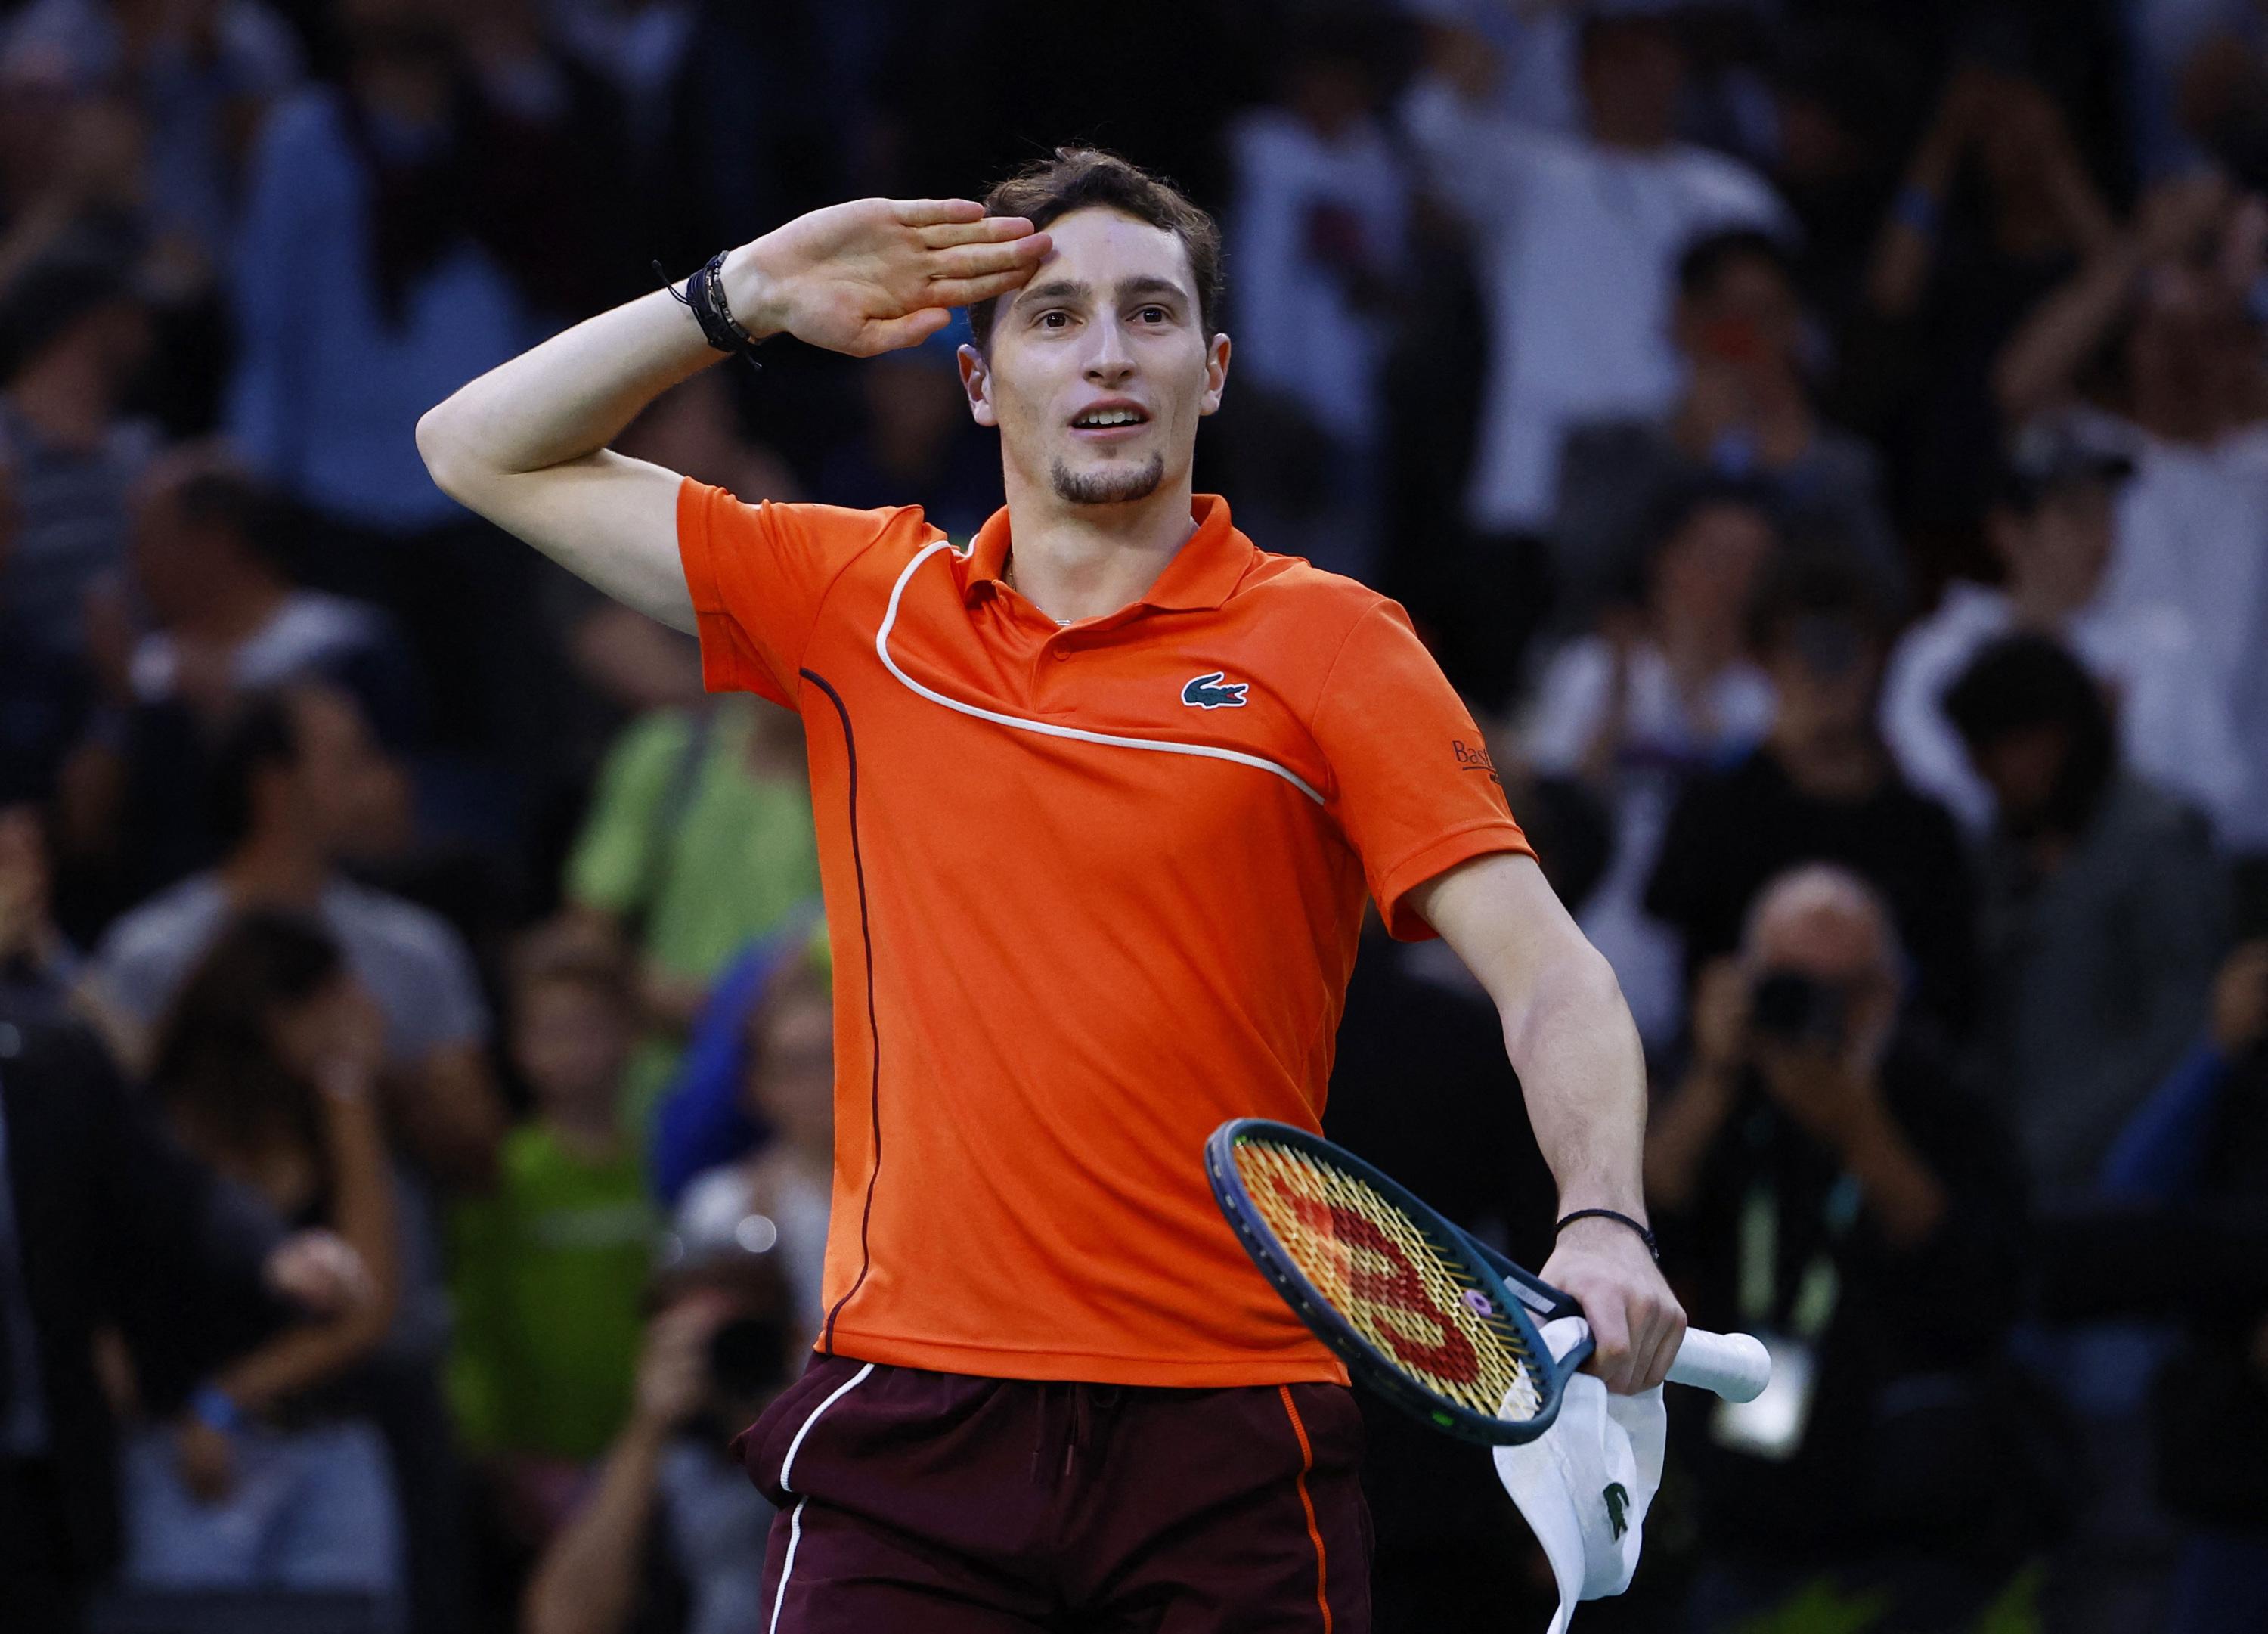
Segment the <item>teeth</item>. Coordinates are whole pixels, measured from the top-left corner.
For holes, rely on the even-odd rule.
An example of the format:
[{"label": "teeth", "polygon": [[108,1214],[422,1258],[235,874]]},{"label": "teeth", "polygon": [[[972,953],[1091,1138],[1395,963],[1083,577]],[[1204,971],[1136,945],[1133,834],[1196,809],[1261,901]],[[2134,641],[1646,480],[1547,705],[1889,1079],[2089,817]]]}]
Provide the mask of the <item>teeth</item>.
[{"label": "teeth", "polygon": [[1141,417],[1138,412],[1130,409],[1102,411],[1083,415],[1075,423],[1081,426],[1097,428],[1138,423]]}]

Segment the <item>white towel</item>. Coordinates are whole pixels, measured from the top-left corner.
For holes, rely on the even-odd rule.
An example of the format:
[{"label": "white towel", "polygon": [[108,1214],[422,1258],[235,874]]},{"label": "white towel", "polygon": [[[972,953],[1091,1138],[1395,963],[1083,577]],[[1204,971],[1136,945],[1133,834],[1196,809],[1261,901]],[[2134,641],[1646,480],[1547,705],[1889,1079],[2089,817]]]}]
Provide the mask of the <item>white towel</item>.
[{"label": "white towel", "polygon": [[[1668,1422],[1660,1387],[1635,1395],[1611,1395],[1596,1377],[1578,1373],[1567,1380],[1558,1417],[1550,1430],[1531,1442],[1493,1449],[1497,1472],[1550,1560],[1561,1601],[1548,1634],[1566,1634],[1578,1601],[1618,1594],[1628,1587],[1638,1563],[1645,1518],[1661,1480]],[[1580,1316],[1548,1322],[1541,1332],[1555,1357],[1564,1357],[1589,1333]]]}]

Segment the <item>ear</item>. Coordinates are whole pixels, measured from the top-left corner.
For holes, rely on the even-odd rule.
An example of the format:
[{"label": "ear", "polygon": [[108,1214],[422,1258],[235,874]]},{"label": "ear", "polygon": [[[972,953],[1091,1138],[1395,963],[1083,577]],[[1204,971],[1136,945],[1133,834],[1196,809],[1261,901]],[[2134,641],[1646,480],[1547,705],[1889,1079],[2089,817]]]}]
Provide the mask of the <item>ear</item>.
[{"label": "ear", "polygon": [[1217,411],[1222,401],[1229,367],[1231,347],[1230,338],[1225,332],[1213,336],[1207,350],[1205,374],[1206,386],[1200,401],[1200,416],[1208,416]]},{"label": "ear", "polygon": [[987,359],[975,346],[964,343],[956,350],[956,360],[961,383],[972,418],[980,427],[997,427],[998,422],[991,399],[991,378]]}]

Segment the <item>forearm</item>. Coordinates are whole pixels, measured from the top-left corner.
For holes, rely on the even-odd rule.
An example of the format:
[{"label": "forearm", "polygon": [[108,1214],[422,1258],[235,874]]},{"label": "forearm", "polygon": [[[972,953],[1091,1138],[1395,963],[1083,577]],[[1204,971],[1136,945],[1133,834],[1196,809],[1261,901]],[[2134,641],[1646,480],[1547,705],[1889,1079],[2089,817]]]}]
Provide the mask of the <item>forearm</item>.
[{"label": "forearm", "polygon": [[1845,1161],[1859,1190],[1864,1205],[1873,1213],[1890,1247],[1904,1252],[1919,1248],[1935,1233],[1948,1207],[1946,1189],[1892,1119],[1877,1106],[1870,1109],[1845,1144]]},{"label": "forearm", "polygon": [[585,458],[606,447],[654,398],[724,357],[709,346],[694,319],[669,291],[659,291],[588,319],[474,379],[423,416],[417,426],[417,443],[439,486],[476,507],[481,482],[542,470]]},{"label": "forearm", "polygon": [[2122,239],[2092,259],[2067,284],[2049,297],[2004,347],[1992,372],[1993,393],[2004,415],[2016,420],[2050,406],[2072,390],[2081,365],[2124,309],[2141,269],[2142,257],[2134,242]]},{"label": "forearm", "polygon": [[523,1626],[527,1634],[615,1634],[626,1623],[636,1595],[641,1557],[654,1499],[662,1443],[659,1432],[635,1422],[609,1453],[596,1490],[554,1539],[529,1583],[524,1603]]},{"label": "forearm", "polygon": [[1646,1081],[1642,1046],[1612,968],[1586,941],[1576,947],[1542,968],[1522,999],[1502,1007],[1507,1054],[1521,1084],[1535,1136],[1558,1186],[1560,1211],[1605,1207],[1644,1218],[1643,1180]]}]

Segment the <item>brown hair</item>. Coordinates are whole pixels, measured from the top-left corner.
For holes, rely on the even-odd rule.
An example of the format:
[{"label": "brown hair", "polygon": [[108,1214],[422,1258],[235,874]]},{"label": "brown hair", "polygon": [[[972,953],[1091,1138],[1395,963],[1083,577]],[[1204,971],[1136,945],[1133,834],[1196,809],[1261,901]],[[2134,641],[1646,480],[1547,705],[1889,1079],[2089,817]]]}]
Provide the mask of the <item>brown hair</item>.
[{"label": "brown hair", "polygon": [[[1214,218],[1171,182],[1104,150],[1066,145],[999,182],[984,198],[988,217],[1025,217],[1039,230],[1075,210],[1106,208],[1173,233],[1183,245],[1194,276],[1201,323],[1207,339],[1219,331],[1218,316],[1224,292],[1221,232]],[[999,297],[968,308],[969,325],[978,350],[988,345]]]},{"label": "brown hair", "polygon": [[610,938],[569,919],[560,917],[526,932],[513,948],[508,971],[513,1005],[526,1005],[528,996],[539,987],[558,984],[578,987],[625,1013],[636,1009],[636,989],[630,961]]}]

